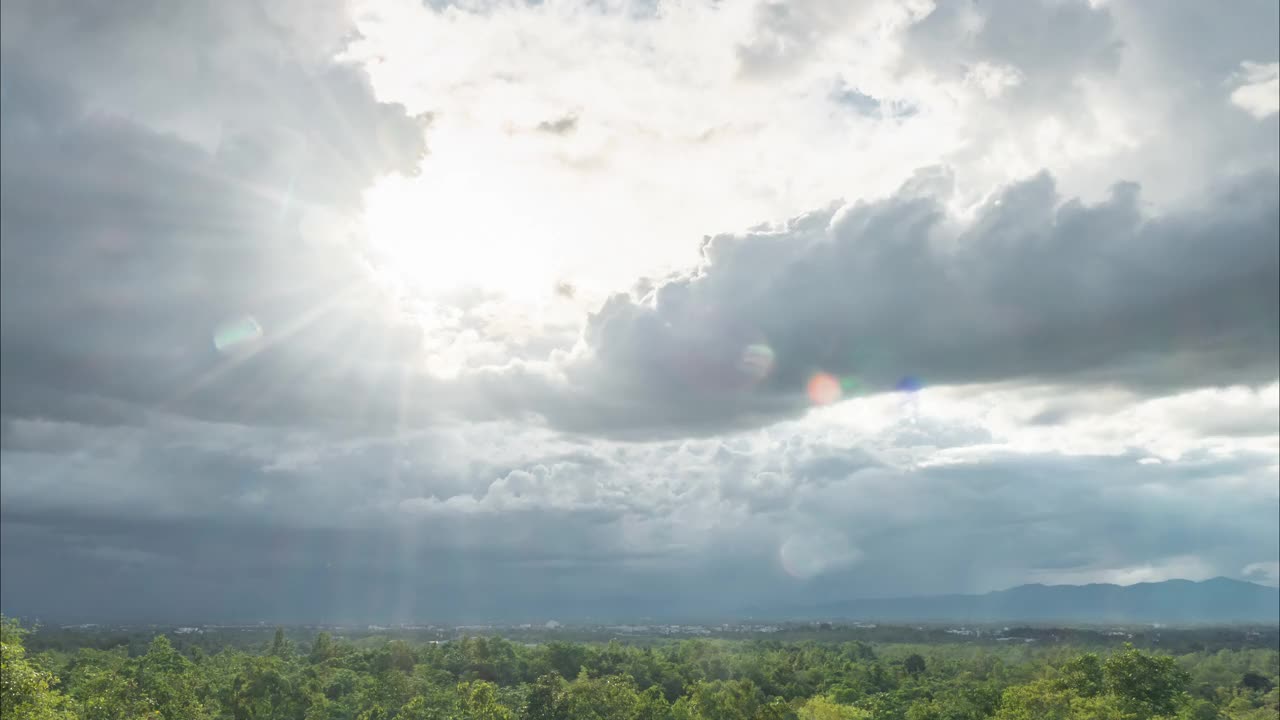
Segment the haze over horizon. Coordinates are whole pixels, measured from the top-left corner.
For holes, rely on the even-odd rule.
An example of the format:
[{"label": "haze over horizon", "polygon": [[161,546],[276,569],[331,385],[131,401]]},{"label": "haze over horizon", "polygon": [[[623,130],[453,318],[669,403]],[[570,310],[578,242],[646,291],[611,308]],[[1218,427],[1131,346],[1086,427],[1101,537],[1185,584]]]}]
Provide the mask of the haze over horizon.
[{"label": "haze over horizon", "polygon": [[876,597],[980,593],[1027,584],[1119,583],[1225,577],[1277,587],[1280,567],[1280,4],[1140,0],[795,0],[529,0],[232,0],[176,3],[4,0],[0,23],[0,612],[134,621],[260,617],[399,622],[468,612],[531,617],[641,617],[647,609],[706,615]]},{"label": "haze over horizon", "polygon": [[805,623],[823,620],[841,624],[882,623],[887,627],[924,623],[929,626],[952,625],[1026,624],[1067,626],[1146,625],[1188,627],[1280,624],[1280,588],[1217,576],[1200,582],[1182,579],[1136,582],[1131,584],[1095,583],[1080,585],[1030,583],[979,594],[918,595],[902,597],[868,596],[819,600],[793,605],[743,605],[730,610],[674,609],[654,604],[635,606],[616,601],[603,610],[585,604],[509,605],[483,602],[437,609],[430,614],[391,618],[385,614],[337,614],[329,607],[277,608],[264,615],[248,613],[195,616],[187,608],[174,607],[162,613],[105,615],[89,611],[78,615],[50,616],[34,610],[16,616],[29,623],[67,627],[76,625],[173,626],[237,625],[334,626],[466,626],[474,624],[508,626],[542,625],[546,620],[565,627],[615,623],[718,625],[726,624]]}]

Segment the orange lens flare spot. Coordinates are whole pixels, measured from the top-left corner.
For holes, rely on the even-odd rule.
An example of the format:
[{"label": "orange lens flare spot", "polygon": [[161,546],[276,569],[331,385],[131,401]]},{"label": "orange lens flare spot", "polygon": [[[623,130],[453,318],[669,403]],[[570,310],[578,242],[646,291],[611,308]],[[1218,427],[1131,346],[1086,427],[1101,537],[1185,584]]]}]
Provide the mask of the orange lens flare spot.
[{"label": "orange lens flare spot", "polygon": [[806,391],[809,398],[814,405],[827,405],[838,401],[842,395],[841,383],[837,378],[827,373],[820,372],[815,374],[808,380]]}]

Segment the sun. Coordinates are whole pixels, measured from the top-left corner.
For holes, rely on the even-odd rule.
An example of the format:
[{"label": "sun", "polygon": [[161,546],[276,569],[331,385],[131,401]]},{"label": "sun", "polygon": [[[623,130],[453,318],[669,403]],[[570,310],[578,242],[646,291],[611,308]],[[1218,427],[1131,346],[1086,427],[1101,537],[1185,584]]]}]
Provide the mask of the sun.
[{"label": "sun", "polygon": [[373,256],[381,271],[388,273],[413,290],[430,295],[468,289],[494,290],[517,298],[548,292],[555,282],[549,269],[531,252],[527,236],[517,218],[485,208],[484,195],[453,191],[437,194],[412,179],[395,177],[381,180],[365,194],[365,227]]},{"label": "sun", "polygon": [[521,299],[545,298],[555,292],[556,285],[573,279],[565,277],[560,263],[567,235],[572,234],[565,215],[545,199],[547,180],[531,168],[495,151],[490,138],[470,136],[465,129],[436,134],[428,169],[417,177],[389,176],[378,181],[364,194],[364,225],[374,257],[381,268],[418,293],[438,294],[465,289],[479,289]]}]

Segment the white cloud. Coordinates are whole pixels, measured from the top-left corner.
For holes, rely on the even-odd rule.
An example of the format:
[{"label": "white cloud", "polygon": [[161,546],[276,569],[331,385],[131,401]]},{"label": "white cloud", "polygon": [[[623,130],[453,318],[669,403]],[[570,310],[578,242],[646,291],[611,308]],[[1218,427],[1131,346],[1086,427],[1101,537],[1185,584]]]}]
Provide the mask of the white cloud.
[{"label": "white cloud", "polygon": [[1015,67],[1007,65],[995,65],[985,62],[980,62],[968,70],[965,76],[965,82],[978,88],[987,98],[992,99],[1000,97],[1007,89],[1015,87],[1022,82],[1022,73]]},{"label": "white cloud", "polygon": [[[429,137],[433,152],[418,178],[384,182],[370,191],[372,238],[390,267],[430,294],[458,284],[475,284],[530,299],[549,294],[557,280],[569,279],[594,300],[642,275],[654,275],[695,263],[698,237],[785,219],[840,198],[876,197],[889,192],[917,168],[942,162],[954,168],[959,205],[977,202],[994,186],[1047,168],[1061,179],[1067,192],[1093,198],[1120,178],[1148,185],[1149,202],[1165,203],[1174,191],[1170,173],[1145,163],[1148,156],[1203,146],[1201,136],[1174,126],[1165,104],[1134,107],[1129,98],[1147,79],[1139,70],[1165,50],[1143,37],[1119,39],[1110,10],[1080,3],[992,3],[968,14],[893,3],[850,4],[820,0],[798,3],[660,3],[655,14],[638,16],[625,7],[564,2],[495,4],[438,10],[410,0],[365,0],[355,12],[364,36],[345,55],[367,68],[381,97],[433,115]],[[864,104],[912,109],[910,113],[860,111],[840,99],[852,89]],[[1040,37],[1037,53],[1029,54],[1006,42],[1011,33]],[[572,130],[555,135],[536,131],[540,125],[572,116]],[[1194,172],[1175,192],[1200,193],[1205,185]]]},{"label": "white cloud", "polygon": [[1280,585],[1280,562],[1271,561],[1269,562],[1257,562],[1251,563],[1242,568],[1240,573],[1244,578],[1273,586]]},{"label": "white cloud", "polygon": [[1073,584],[1106,583],[1125,585],[1147,582],[1159,582],[1172,579],[1205,580],[1217,575],[1218,571],[1202,559],[1193,555],[1164,558],[1151,562],[1121,567],[1076,569],[1068,571],[1044,571],[1031,574],[1037,581],[1049,584]]},{"label": "white cloud", "polygon": [[1232,91],[1230,96],[1231,102],[1255,117],[1261,119],[1280,112],[1280,63],[1258,63],[1246,61],[1242,65],[1238,87]]}]

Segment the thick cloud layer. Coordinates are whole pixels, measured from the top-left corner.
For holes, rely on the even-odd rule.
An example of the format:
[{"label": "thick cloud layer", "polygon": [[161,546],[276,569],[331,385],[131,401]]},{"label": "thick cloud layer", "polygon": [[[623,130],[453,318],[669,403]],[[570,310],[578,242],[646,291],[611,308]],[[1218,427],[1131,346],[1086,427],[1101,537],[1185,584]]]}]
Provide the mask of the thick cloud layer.
[{"label": "thick cloud layer", "polygon": [[[891,390],[903,377],[944,384],[1013,380],[1115,384],[1152,390],[1269,381],[1276,376],[1277,207],[1275,170],[1219,175],[1203,196],[1184,209],[1145,213],[1139,186],[1120,182],[1107,200],[1089,204],[1061,196],[1045,173],[998,191],[978,207],[957,215],[948,170],[924,169],[889,198],[814,211],[783,226],[707,239],[700,267],[610,299],[589,317],[576,348],[564,332],[531,343],[534,352],[505,367],[502,355],[449,381],[424,373],[422,324],[391,309],[349,222],[361,189],[380,173],[411,170],[422,151],[422,124],[373,99],[357,69],[332,65],[319,51],[338,48],[336,19],[287,31],[261,19],[233,39],[214,33],[186,51],[210,58],[179,69],[202,88],[187,115],[221,116],[213,150],[144,82],[103,75],[128,58],[104,60],[102,33],[125,40],[149,31],[167,42],[201,22],[239,27],[243,7],[234,4],[133,19],[118,9],[103,16],[104,28],[85,44],[71,10],[50,6],[6,9],[27,32],[6,35],[4,242],[5,415],[125,419],[147,408],[168,407],[196,417],[287,424],[417,425],[451,416],[490,418],[532,412],[565,429],[641,437],[759,425],[806,409],[805,384],[817,372],[833,373],[866,391]],[[953,41],[968,12],[943,7],[909,28],[908,43],[943,68],[989,57],[1053,88],[1087,68],[1111,68],[1117,48],[1114,21],[1103,11],[1065,5],[1044,13],[995,7],[961,46]],[[245,316],[265,329],[265,340],[245,356],[220,356],[212,340],[219,326]],[[1028,54],[1009,39],[1029,27],[1073,27],[1054,36],[1074,49],[1058,58]],[[36,66],[77,80],[71,88],[33,74]],[[48,49],[63,44],[76,51],[47,60]],[[1086,40],[1096,45],[1098,61],[1087,61]],[[79,288],[51,299],[50,287]]]},{"label": "thick cloud layer", "polygon": [[[1231,16],[1187,0],[1154,15],[1139,2],[797,3],[715,4],[423,3],[83,3],[18,1],[2,4],[0,65],[0,610],[67,619],[412,620],[475,617],[706,615],[856,596],[984,590],[1030,581],[1135,580],[1222,574],[1276,583],[1280,311],[1280,160],[1275,3],[1242,3]],[[502,289],[554,250],[588,259],[586,277],[544,278],[553,299],[524,301]],[[370,223],[372,189],[394,175],[441,193]],[[692,263],[674,251],[655,275],[646,247],[697,247],[682,217],[716,220]],[[426,278],[485,271],[450,290],[412,285],[408,260],[439,264]],[[553,40],[602,53],[590,67],[545,48]],[[612,291],[600,296],[589,280],[597,267]]]},{"label": "thick cloud layer", "polygon": [[[860,392],[893,391],[906,377],[946,385],[1006,380],[1124,386],[1152,391],[1211,385],[1266,383],[1276,377],[1280,316],[1279,189],[1274,173],[1237,179],[1192,211],[1156,218],[1144,217],[1137,186],[1118,184],[1107,202],[1089,205],[1057,196],[1051,177],[1042,175],[1002,191],[977,209],[970,221],[957,221],[945,208],[946,172],[925,171],[891,198],[812,213],[780,227],[711,238],[704,243],[705,262],[695,273],[666,280],[642,297],[616,295],[587,323],[584,358],[566,372],[583,390],[568,408],[551,408],[548,417],[579,429],[633,425],[657,428],[750,423],[807,407],[806,382],[817,372],[848,378]],[[774,364],[767,374],[750,362],[753,351]]]},{"label": "thick cloud layer", "polygon": [[177,421],[105,433],[81,426],[20,421],[4,458],[4,483],[5,607],[59,616],[90,617],[69,591],[90,580],[110,589],[140,582],[155,590],[95,617],[372,620],[434,618],[693,615],[744,612],[747,606],[774,607],[827,597],[986,589],[1031,579],[1069,581],[1235,573],[1267,559],[1276,542],[1273,423],[1205,435],[1186,421],[1235,409],[1275,418],[1275,385],[1262,393],[1202,394],[1137,404],[1132,412],[1079,417],[1050,428],[1021,427],[1038,403],[990,397],[999,410],[978,412],[926,390],[920,408],[904,407],[890,399],[860,400],[821,423],[783,423],[768,430],[715,439],[653,444],[587,444],[503,424],[415,434],[401,440],[307,437]]},{"label": "thick cloud layer", "polygon": [[[196,415],[251,418],[274,413],[261,399],[301,369],[358,341],[367,349],[412,349],[417,331],[388,309],[350,229],[365,186],[384,173],[412,171],[424,151],[423,121],[408,117],[400,107],[377,103],[360,71],[292,51],[289,38],[251,21],[246,33],[202,32],[210,27],[237,27],[254,4],[186,5],[170,14],[106,5],[96,23],[88,22],[79,6],[5,4],[3,140],[3,414],[126,420],[144,409],[179,404]],[[227,356],[214,347],[218,327],[246,316],[271,332],[253,352]],[[135,60],[108,51],[114,46],[149,49],[177,64],[161,71],[152,57]],[[163,98],[153,84],[193,88],[177,97]],[[296,422],[310,410],[294,406],[285,414]],[[344,370],[340,359],[329,362],[337,374]],[[192,37],[179,50],[173,37]]]}]

